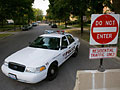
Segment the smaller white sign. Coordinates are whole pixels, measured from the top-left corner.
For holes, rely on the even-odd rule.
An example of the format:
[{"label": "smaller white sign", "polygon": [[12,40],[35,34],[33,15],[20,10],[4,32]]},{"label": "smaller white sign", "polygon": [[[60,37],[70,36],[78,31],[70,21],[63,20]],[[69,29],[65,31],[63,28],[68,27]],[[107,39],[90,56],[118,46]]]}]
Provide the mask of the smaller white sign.
[{"label": "smaller white sign", "polygon": [[89,59],[94,59],[107,58],[112,58],[116,56],[117,54],[117,47],[107,47],[103,48],[90,48],[89,51]]}]

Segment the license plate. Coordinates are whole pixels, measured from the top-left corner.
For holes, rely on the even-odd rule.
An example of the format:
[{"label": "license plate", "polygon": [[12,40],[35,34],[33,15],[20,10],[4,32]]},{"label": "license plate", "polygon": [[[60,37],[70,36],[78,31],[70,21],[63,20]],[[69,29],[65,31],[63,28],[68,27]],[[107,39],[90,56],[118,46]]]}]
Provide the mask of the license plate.
[{"label": "license plate", "polygon": [[9,73],[8,76],[13,79],[16,80],[17,80],[17,79],[16,75]]}]

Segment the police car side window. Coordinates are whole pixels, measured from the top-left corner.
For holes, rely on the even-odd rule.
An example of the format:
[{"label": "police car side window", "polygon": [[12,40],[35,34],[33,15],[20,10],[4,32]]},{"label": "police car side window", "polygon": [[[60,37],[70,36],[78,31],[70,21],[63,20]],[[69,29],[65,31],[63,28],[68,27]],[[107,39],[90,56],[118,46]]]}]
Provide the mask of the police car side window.
[{"label": "police car side window", "polygon": [[67,48],[68,44],[68,42],[65,36],[63,37],[62,38],[62,49]]},{"label": "police car side window", "polygon": [[74,42],[74,40],[72,36],[70,35],[66,35],[68,39],[70,44]]}]

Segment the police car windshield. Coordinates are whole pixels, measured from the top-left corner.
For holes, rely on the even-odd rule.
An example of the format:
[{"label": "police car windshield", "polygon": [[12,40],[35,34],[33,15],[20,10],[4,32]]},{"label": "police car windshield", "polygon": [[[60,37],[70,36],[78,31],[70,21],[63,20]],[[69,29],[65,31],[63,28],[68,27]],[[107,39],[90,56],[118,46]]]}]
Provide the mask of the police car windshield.
[{"label": "police car windshield", "polygon": [[30,47],[39,48],[50,49],[55,50],[59,50],[60,46],[60,38],[52,37],[39,37],[35,40],[34,41],[30,46]]}]

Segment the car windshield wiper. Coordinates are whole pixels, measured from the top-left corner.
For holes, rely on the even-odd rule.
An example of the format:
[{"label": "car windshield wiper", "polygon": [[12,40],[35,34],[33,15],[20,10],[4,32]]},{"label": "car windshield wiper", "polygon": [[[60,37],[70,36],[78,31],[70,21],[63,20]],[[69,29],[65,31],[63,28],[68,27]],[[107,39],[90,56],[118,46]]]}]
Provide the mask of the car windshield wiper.
[{"label": "car windshield wiper", "polygon": [[42,47],[40,48],[49,49],[48,46],[42,45],[44,46],[40,46]]},{"label": "car windshield wiper", "polygon": [[40,48],[42,47],[38,45],[29,45],[29,47]]},{"label": "car windshield wiper", "polygon": [[33,44],[29,45],[30,47],[39,48],[49,49],[47,46],[43,45],[36,45]]}]

